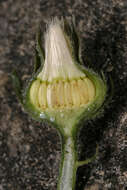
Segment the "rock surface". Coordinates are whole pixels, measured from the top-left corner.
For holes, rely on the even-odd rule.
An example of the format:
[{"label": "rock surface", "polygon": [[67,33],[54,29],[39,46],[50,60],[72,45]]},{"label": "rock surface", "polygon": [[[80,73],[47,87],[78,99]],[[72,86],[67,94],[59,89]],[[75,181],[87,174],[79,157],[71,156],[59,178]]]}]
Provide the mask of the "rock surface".
[{"label": "rock surface", "polygon": [[52,1],[44,0],[17,0],[0,0],[0,53],[1,57],[0,62],[0,149],[0,190],[55,190],[57,181],[58,172],[60,157],[60,140],[56,131],[50,126],[40,124],[30,119],[26,113],[22,110],[13,90],[10,78],[10,73],[15,68],[24,82],[30,77],[33,67],[33,56],[35,44],[35,34],[40,22],[43,31],[45,31],[45,25],[50,18],[56,16],[66,16],[69,20],[73,14],[75,17],[76,23],[79,34],[82,40],[82,52],[84,63],[95,69],[99,70],[103,69],[108,75],[111,75],[114,83],[114,95],[112,103],[106,109],[104,114],[101,119],[97,119],[85,125],[80,134],[79,146],[82,150],[80,153],[81,160],[94,154],[96,143],[99,144],[99,154],[96,161],[79,169],[77,176],[77,190],[127,190],[127,1],[125,0],[69,0],[50,0]]}]

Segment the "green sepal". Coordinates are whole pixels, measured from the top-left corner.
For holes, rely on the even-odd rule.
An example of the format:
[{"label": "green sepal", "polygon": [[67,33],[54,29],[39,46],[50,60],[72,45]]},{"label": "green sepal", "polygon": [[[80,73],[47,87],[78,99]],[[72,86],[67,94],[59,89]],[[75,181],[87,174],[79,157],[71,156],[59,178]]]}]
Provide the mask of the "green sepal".
[{"label": "green sepal", "polygon": [[16,71],[13,71],[11,74],[11,78],[14,90],[15,90],[16,95],[18,98],[21,104],[23,104],[22,90],[22,84],[20,78],[19,79],[18,75]]},{"label": "green sepal", "polygon": [[34,63],[34,73],[36,73],[41,66],[41,60],[37,50],[36,48],[35,50]]},{"label": "green sepal", "polygon": [[42,65],[44,64],[45,56],[45,54],[44,49],[42,45],[42,40],[41,29],[40,26],[36,35],[36,49],[35,53],[37,60],[39,60],[39,56],[40,58],[40,64],[39,61],[38,62],[36,69],[37,67],[37,69]]},{"label": "green sepal", "polygon": [[[104,103],[104,107],[108,106],[111,102],[113,98],[114,92],[114,84],[111,76],[110,75],[107,77],[108,89],[106,100]],[[104,77],[105,77],[104,73],[103,76]]]}]

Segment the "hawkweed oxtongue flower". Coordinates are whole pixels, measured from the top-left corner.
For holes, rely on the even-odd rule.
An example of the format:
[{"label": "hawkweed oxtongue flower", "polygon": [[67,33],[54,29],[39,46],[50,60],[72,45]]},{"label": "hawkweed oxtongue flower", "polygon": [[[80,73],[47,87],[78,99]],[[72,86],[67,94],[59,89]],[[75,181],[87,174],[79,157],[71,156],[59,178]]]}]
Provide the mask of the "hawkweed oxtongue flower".
[{"label": "hawkweed oxtongue flower", "polygon": [[[43,49],[41,43],[41,33],[39,33],[37,37],[36,60],[36,71],[29,83],[25,91],[23,98],[19,96],[20,99],[25,108],[30,115],[37,120],[41,121],[46,120],[51,123],[57,128],[62,138],[62,157],[59,180],[58,185],[58,190],[74,190],[76,174],[77,167],[87,163],[87,161],[78,161],[77,154],[76,144],[76,140],[77,134],[81,127],[83,122],[96,116],[100,111],[103,106],[105,100],[107,89],[106,84],[104,79],[94,72],[84,67],[82,63],[79,63],[79,58],[78,47],[78,38],[75,32],[73,25],[69,25],[66,21],[61,21],[54,19],[49,25],[47,30],[45,34],[45,48],[44,46],[45,56],[43,53]],[[14,76],[15,82],[17,88],[18,96],[20,93],[19,86],[19,82],[15,74]]]}]

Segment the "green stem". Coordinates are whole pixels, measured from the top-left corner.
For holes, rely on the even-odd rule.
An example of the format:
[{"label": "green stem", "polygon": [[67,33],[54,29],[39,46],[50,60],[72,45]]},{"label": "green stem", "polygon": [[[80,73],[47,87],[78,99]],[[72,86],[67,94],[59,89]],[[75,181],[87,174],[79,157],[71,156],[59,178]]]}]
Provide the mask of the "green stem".
[{"label": "green stem", "polygon": [[62,140],[62,159],[61,163],[60,174],[58,183],[57,190],[74,190],[75,186],[76,179],[76,175],[77,165],[76,166],[77,156],[75,143],[75,139],[74,138],[70,136],[71,137],[66,137],[66,138]]}]

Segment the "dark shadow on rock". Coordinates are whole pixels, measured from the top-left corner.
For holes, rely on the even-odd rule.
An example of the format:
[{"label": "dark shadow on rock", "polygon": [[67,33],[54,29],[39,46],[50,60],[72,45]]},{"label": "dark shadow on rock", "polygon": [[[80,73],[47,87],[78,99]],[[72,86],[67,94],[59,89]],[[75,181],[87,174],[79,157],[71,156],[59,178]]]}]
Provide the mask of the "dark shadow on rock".
[{"label": "dark shadow on rock", "polygon": [[[79,143],[82,148],[82,152],[80,154],[80,160],[85,160],[83,159],[92,156],[95,152],[96,144],[103,140],[103,135],[104,131],[108,130],[111,125],[109,127],[110,122],[114,128],[114,123],[117,123],[117,119],[120,114],[124,109],[127,104],[127,68],[125,64],[125,50],[127,42],[124,22],[125,16],[122,10],[118,9],[119,8],[114,8],[113,13],[109,20],[104,22],[102,26],[98,26],[93,36],[86,38],[83,43],[85,46],[83,55],[85,55],[83,58],[84,62],[91,68],[94,68],[95,71],[100,72],[102,69],[107,76],[111,75],[114,85],[114,94],[113,99],[111,103],[105,110],[104,114],[101,118],[86,124],[82,129],[79,138]],[[82,190],[91,175],[92,163],[78,169],[77,180],[78,182],[75,189]],[[105,150],[105,154],[101,163],[102,165],[106,163],[110,158],[113,151],[109,143],[107,146],[107,150]],[[122,73],[126,72],[125,77]]]}]

